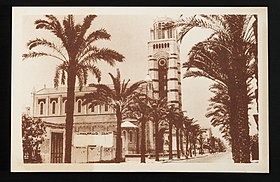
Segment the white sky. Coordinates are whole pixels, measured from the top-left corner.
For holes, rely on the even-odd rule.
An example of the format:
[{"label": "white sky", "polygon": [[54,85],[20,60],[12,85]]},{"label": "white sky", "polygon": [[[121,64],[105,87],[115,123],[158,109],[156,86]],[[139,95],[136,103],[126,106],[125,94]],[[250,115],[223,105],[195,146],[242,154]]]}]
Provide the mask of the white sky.
[{"label": "white sky", "polygon": [[[111,41],[102,42],[98,42],[99,46],[109,47],[117,51],[125,56],[125,62],[117,65],[120,68],[122,79],[129,79],[133,82],[145,79],[148,67],[148,50],[147,43],[150,39],[149,31],[153,24],[153,20],[157,17],[168,16],[168,17],[179,18],[180,14],[189,15],[191,12],[186,11],[173,11],[169,13],[166,11],[158,11],[157,13],[128,15],[110,14],[99,13],[97,18],[93,22],[93,29],[105,28],[111,35]],[[45,83],[47,87],[53,87],[53,80],[55,71],[55,67],[59,62],[45,58],[36,58],[23,61],[19,60],[14,61],[13,66],[20,68],[17,74],[21,84],[20,86],[22,99],[21,108],[23,109],[27,106],[31,106],[31,93],[34,87],[37,90],[42,89]],[[204,127],[210,127],[209,119],[205,118],[206,109],[208,106],[208,100],[211,94],[208,89],[211,82],[203,78],[188,78],[182,80],[182,94],[183,110],[187,111],[189,117],[194,117]],[[26,44],[29,40],[42,37],[55,40],[48,31],[42,30],[36,30],[34,26],[34,20],[45,17],[40,12],[39,15],[26,15],[22,17],[22,22],[13,27],[22,30],[20,35],[17,35],[19,45],[23,54],[28,52]],[[187,54],[192,46],[208,37],[212,31],[202,29],[194,29],[185,36],[181,45],[181,63],[185,62]],[[104,64],[97,64],[102,72],[102,83],[111,83],[108,72],[115,74],[116,69]],[[90,77],[87,83],[96,82],[94,78]],[[213,134],[219,135],[215,127]],[[182,69],[182,75],[185,73]],[[83,14],[80,19],[84,17]]]}]

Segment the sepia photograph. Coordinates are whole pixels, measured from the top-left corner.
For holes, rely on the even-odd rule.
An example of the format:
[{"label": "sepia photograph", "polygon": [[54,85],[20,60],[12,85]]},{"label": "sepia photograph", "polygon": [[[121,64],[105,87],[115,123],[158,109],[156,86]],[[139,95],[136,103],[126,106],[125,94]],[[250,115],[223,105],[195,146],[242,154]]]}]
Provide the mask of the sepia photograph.
[{"label": "sepia photograph", "polygon": [[11,160],[11,172],[18,172],[214,172],[269,173],[268,66],[268,32],[267,7],[43,7],[12,7],[12,49]]}]

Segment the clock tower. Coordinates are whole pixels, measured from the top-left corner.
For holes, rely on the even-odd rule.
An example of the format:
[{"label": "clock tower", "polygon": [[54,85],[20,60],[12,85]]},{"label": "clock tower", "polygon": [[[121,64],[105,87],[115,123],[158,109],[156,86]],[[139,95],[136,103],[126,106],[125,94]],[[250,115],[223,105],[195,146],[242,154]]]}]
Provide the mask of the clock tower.
[{"label": "clock tower", "polygon": [[[175,22],[170,18],[160,18],[155,20],[153,26],[150,30],[150,40],[148,43],[148,73],[151,79],[152,83],[152,94],[154,98],[167,98],[167,104],[171,105],[175,105],[181,109],[181,67],[179,55],[180,55],[180,50],[179,45],[177,39],[177,34],[176,27],[168,26],[173,24]],[[154,151],[155,141],[154,135],[155,133],[154,128],[152,122],[147,122],[147,151]],[[163,141],[161,147],[163,149]]]},{"label": "clock tower", "polygon": [[179,55],[180,53],[180,48],[177,39],[177,34],[176,27],[168,26],[175,22],[170,18],[160,18],[155,20],[153,26],[150,31],[150,40],[148,43],[148,53],[149,51],[148,60],[148,68],[149,74],[152,80],[153,86],[153,94],[155,98],[161,98],[166,97],[168,104],[173,104],[181,108],[181,67]]}]

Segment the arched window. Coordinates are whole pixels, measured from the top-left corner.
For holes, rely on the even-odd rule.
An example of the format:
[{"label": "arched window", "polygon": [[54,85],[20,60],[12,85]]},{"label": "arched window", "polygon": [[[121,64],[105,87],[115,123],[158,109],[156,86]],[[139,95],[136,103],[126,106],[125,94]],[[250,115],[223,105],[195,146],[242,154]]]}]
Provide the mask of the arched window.
[{"label": "arched window", "polygon": [[156,44],[156,49],[158,49],[158,44]]},{"label": "arched window", "polygon": [[67,113],[67,99],[64,103],[64,112]]},{"label": "arched window", "polygon": [[78,103],[78,107],[77,110],[79,114],[81,111],[81,100],[78,100],[78,101],[77,105]]},{"label": "arched window", "polygon": [[162,39],[161,35],[162,37],[162,32],[161,28],[162,30],[161,23],[159,23],[158,28],[158,39]]},{"label": "arched window", "polygon": [[169,48],[169,43],[167,43],[167,47]]},{"label": "arched window", "polygon": [[109,107],[106,103],[105,106],[105,111],[108,111]]},{"label": "arched window", "polygon": [[55,114],[56,106],[56,104],[54,100],[52,103],[52,114]]},{"label": "arched window", "polygon": [[168,29],[168,38],[172,38],[172,29]]},{"label": "arched window", "polygon": [[161,48],[161,44],[159,44],[159,48]]},{"label": "arched window", "polygon": [[132,142],[133,138],[133,134],[131,130],[129,132],[129,141]]},{"label": "arched window", "polygon": [[44,114],[43,113],[44,107],[44,103],[42,101],[40,104],[40,115]]},{"label": "arched window", "polygon": [[153,45],[153,49],[155,49],[155,45]]},{"label": "arched window", "polygon": [[167,44],[166,46],[166,42],[164,45],[164,48],[166,48]]},{"label": "arched window", "polygon": [[92,106],[91,108],[91,112],[95,112],[95,106]]}]

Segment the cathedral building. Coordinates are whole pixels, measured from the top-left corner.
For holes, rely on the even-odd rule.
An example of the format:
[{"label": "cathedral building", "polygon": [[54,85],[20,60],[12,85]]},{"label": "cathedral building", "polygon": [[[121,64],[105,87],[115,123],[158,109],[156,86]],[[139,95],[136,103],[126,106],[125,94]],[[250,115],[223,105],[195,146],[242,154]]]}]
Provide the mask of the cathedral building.
[{"label": "cathedral building", "polygon": [[[80,90],[76,89],[75,96],[73,137],[72,154],[72,162],[88,162],[109,161],[115,158],[115,147],[116,117],[113,109],[106,105],[99,105],[89,109],[89,105],[83,105],[82,97],[87,93],[92,92],[94,88],[89,85],[84,87]],[[176,105],[181,108],[181,68],[179,55],[180,51],[179,45],[177,41],[177,35],[176,28],[166,25],[174,23],[172,19],[168,18],[161,18],[155,20],[150,32],[151,37],[148,43],[148,73],[151,79],[151,86],[144,85],[141,89],[147,93],[154,98],[158,98],[167,97],[168,103]],[[61,163],[64,159],[65,135],[65,128],[67,93],[67,89],[62,87],[56,88],[44,88],[33,93],[33,117],[40,118],[46,123],[47,132],[44,141],[41,147],[41,151],[43,162],[50,163]],[[139,133],[140,126],[137,120],[129,119],[122,122],[122,136],[123,156],[128,155],[135,155],[140,153],[140,138]],[[155,140],[154,135],[154,128],[152,122],[147,122],[146,130],[146,150],[149,154],[154,152],[154,144]],[[166,140],[164,134],[167,130],[162,127],[162,139]]]}]

